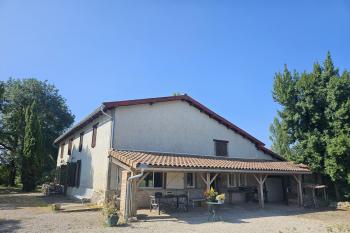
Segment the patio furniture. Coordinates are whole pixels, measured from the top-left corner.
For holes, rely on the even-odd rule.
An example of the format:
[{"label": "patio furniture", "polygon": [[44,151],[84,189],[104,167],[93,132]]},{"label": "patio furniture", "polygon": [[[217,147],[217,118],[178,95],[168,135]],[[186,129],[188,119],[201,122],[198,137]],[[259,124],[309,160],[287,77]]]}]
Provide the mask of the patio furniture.
[{"label": "patio furniture", "polygon": [[162,193],[160,192],[156,192],[155,195],[151,195],[150,198],[150,212],[154,209],[158,209],[159,215],[160,213],[160,208],[159,201],[162,196]]},{"label": "patio furniture", "polygon": [[217,215],[217,211],[220,206],[224,204],[222,203],[216,202],[212,202],[208,201],[206,202],[208,206],[208,221],[216,221],[221,220],[221,217]]},{"label": "patio furniture", "polygon": [[[316,193],[318,190],[323,191],[324,202],[325,201],[327,201],[327,195],[326,190],[327,186],[325,185],[312,184],[308,184],[303,187],[306,189],[310,189],[312,194],[312,200],[311,200],[313,204],[314,208],[318,208],[319,206],[319,201],[317,197],[316,198]],[[304,204],[307,205],[307,203]]]},{"label": "patio furniture", "polygon": [[160,195],[159,193],[155,193],[155,195],[151,195],[150,198],[150,212],[154,209],[158,208],[158,213],[160,216],[160,210],[168,207],[168,208],[177,210],[181,210],[188,211],[188,200],[187,195],[183,194],[177,195],[172,194],[170,195]]},{"label": "patio furniture", "polygon": [[201,197],[197,198],[193,198],[189,199],[189,205],[190,203],[193,208],[197,205],[196,204],[197,202],[200,207],[202,205],[200,204],[206,200],[205,198],[200,198]]},{"label": "patio furniture", "polygon": [[187,192],[188,201],[188,205],[193,207],[191,208],[193,208],[197,205],[196,204],[199,206],[201,206],[202,202],[206,201],[206,198],[204,197],[202,192],[191,192],[189,189]]},{"label": "patio furniture", "polygon": [[43,194],[43,195],[48,196],[52,194],[63,194],[64,187],[62,185],[55,183],[45,183],[44,185],[43,183],[41,190]]}]

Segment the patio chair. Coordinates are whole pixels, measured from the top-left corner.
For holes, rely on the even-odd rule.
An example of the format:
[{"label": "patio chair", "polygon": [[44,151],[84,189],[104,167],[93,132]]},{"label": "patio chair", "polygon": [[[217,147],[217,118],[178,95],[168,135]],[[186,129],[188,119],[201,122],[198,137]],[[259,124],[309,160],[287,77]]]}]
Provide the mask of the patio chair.
[{"label": "patio chair", "polygon": [[150,212],[154,209],[158,209],[159,215],[160,213],[160,209],[159,198],[163,197],[162,196],[162,193],[160,192],[156,192],[154,196],[151,196],[150,201]]},{"label": "patio chair", "polygon": [[196,205],[197,202],[199,205],[206,200],[202,194],[198,193],[196,193],[196,195],[191,196],[189,191],[188,190],[187,197],[188,205],[192,206],[193,209]]},{"label": "patio chair", "polygon": [[188,210],[188,199],[187,195],[183,194],[184,195],[179,195],[178,198],[177,208],[180,210],[184,210],[186,213]]}]

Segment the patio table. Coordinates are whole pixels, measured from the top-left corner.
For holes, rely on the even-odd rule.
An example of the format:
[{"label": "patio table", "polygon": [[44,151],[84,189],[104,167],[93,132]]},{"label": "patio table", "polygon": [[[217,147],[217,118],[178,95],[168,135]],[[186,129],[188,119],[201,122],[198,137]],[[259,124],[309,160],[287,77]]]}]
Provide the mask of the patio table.
[{"label": "patio table", "polygon": [[217,210],[219,206],[223,204],[223,203],[216,202],[212,202],[208,201],[209,202],[206,202],[208,206],[208,221],[216,221],[221,220],[221,217],[217,215]]}]

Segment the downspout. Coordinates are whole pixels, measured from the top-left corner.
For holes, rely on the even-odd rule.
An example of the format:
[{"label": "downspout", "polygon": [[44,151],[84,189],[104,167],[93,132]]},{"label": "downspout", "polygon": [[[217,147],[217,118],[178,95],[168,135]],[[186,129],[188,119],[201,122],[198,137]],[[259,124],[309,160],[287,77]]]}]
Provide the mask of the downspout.
[{"label": "downspout", "polygon": [[[111,121],[110,141],[110,145],[109,146],[110,150],[113,150],[114,132],[114,114],[110,115],[107,114],[104,110],[105,105],[101,105],[100,109],[102,114],[103,114],[108,117]],[[107,169],[106,175],[107,179],[106,184],[106,190],[109,191],[110,185],[110,176],[111,164],[111,160],[110,156],[108,156]]]},{"label": "downspout", "polygon": [[125,219],[126,224],[128,222],[128,218],[130,210],[130,205],[132,201],[131,196],[131,181],[135,179],[140,178],[144,175],[144,166],[141,165],[141,173],[133,176],[129,177],[127,181],[126,197],[125,206],[126,204]]}]

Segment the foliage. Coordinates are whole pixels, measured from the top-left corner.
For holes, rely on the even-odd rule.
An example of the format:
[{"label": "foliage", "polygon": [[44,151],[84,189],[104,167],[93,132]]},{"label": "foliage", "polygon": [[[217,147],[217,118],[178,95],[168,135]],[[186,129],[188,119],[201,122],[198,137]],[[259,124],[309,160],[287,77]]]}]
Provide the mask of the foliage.
[{"label": "foliage", "polygon": [[272,149],[289,159],[299,163],[305,163],[314,171],[324,175],[329,178],[335,185],[340,184],[344,189],[348,189],[350,182],[350,75],[346,70],[340,76],[338,71],[334,66],[329,52],[323,64],[315,63],[311,72],[302,72],[304,73],[290,72],[286,65],[282,73],[276,73],[273,88],[273,99],[281,105],[282,109],[278,113],[278,117],[271,126],[271,137],[273,144]]},{"label": "foliage", "polygon": [[213,187],[211,187],[210,190],[205,192],[204,195],[208,201],[216,201],[216,197],[218,194],[219,193],[215,191]]},{"label": "foliage", "polygon": [[280,121],[276,116],[272,125],[271,123],[270,129],[271,135],[270,134],[270,139],[273,143],[272,144],[271,149],[281,155],[287,159],[289,159],[292,155],[291,156],[292,151],[289,146],[290,140],[290,139],[287,133]]},{"label": "foliage", "polygon": [[21,178],[23,185],[23,191],[31,191],[35,190],[36,185],[36,181],[40,179],[43,161],[43,150],[44,152],[42,136],[41,127],[37,114],[37,106],[35,100],[32,105],[26,109],[25,118],[25,128],[24,145],[22,163],[22,169]]},{"label": "foliage", "polygon": [[107,218],[118,214],[118,211],[116,207],[115,206],[114,202],[111,201],[111,202],[106,203],[104,206],[102,211],[104,216],[107,217]]},{"label": "foliage", "polygon": [[0,113],[0,157],[7,156],[7,162],[0,165],[10,172],[9,183],[14,186],[16,177],[20,175],[22,167],[24,147],[25,117],[25,111],[35,101],[37,105],[37,117],[41,125],[44,151],[42,161],[42,172],[50,172],[55,166],[57,154],[57,149],[53,144],[54,139],[56,138],[73,123],[74,118],[67,106],[63,97],[58,92],[57,88],[46,81],[41,81],[34,79],[13,79],[11,78],[3,83],[4,90],[3,99],[4,99]]},{"label": "foliage", "polygon": [[223,193],[224,194],[217,195],[216,198],[217,201],[221,201],[221,202],[225,201],[225,194]]}]

